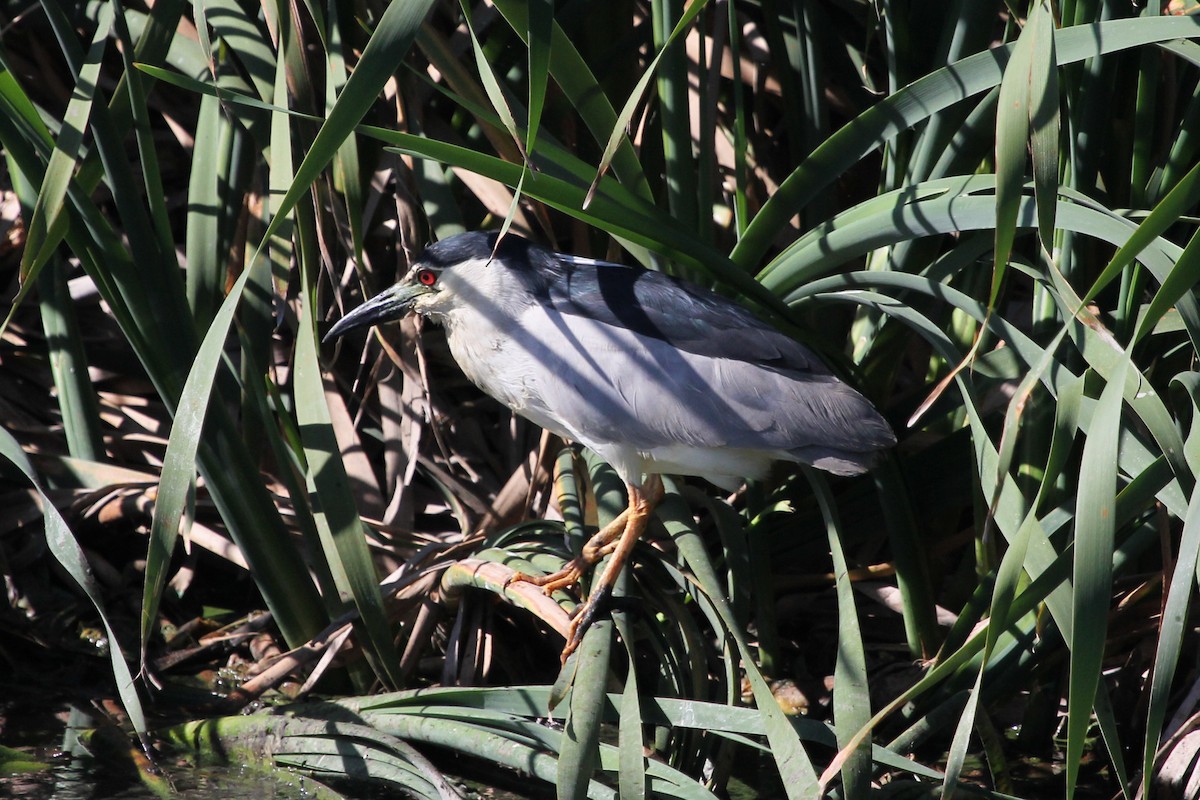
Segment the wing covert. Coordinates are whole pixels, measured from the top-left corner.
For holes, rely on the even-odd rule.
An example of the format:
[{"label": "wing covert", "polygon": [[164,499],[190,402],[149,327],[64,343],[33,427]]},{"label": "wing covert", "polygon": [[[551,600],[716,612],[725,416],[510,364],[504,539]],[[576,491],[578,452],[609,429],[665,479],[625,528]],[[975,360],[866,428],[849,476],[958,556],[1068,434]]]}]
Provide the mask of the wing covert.
[{"label": "wing covert", "polygon": [[624,328],[700,356],[727,358],[779,369],[823,375],[829,374],[828,368],[807,348],[759,319],[742,307],[710,291],[664,274],[638,267],[608,265],[592,268],[563,260],[566,276],[550,286],[548,292],[550,303],[559,313],[576,315]]}]

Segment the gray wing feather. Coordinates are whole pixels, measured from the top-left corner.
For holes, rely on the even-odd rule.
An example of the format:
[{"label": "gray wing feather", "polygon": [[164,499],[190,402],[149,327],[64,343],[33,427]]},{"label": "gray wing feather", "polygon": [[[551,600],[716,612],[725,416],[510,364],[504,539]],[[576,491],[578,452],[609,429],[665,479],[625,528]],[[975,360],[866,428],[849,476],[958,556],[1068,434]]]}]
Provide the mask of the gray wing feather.
[{"label": "gray wing feather", "polygon": [[554,346],[536,355],[553,373],[559,390],[542,394],[548,410],[555,418],[568,421],[576,437],[585,442],[623,442],[645,449],[671,444],[756,449],[789,452],[810,448],[847,453],[869,452],[894,443],[890,428],[865,398],[830,375],[784,370],[733,358],[717,358],[679,349],[660,339],[598,320],[548,311],[548,323],[560,329]]}]

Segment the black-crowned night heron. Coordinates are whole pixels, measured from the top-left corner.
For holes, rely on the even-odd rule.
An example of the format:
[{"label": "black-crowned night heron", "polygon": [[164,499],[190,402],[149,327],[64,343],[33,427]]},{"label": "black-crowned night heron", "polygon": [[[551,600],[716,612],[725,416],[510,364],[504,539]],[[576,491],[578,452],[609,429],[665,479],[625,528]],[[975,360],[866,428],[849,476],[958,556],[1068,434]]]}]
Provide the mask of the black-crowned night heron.
[{"label": "black-crowned night heron", "polygon": [[355,328],[396,320],[412,311],[444,324],[452,354],[464,373],[486,393],[545,429],[590,447],[613,467],[628,486],[629,509],[590,539],[580,556],[558,573],[540,578],[518,577],[542,585],[547,592],[575,583],[587,568],[611,552],[612,558],[574,622],[563,657],[574,650],[597,608],[607,595],[662,492],[659,473],[694,475],[732,491],[746,478],[763,477],[774,460],[791,460],[844,476],[868,470],[877,451],[896,442],[891,428],[864,397],[834,376],[810,350],[715,293],[653,271],[558,254],[513,235],[475,232],[455,236],[430,246],[400,281],[341,319],[326,335],[326,341]]}]

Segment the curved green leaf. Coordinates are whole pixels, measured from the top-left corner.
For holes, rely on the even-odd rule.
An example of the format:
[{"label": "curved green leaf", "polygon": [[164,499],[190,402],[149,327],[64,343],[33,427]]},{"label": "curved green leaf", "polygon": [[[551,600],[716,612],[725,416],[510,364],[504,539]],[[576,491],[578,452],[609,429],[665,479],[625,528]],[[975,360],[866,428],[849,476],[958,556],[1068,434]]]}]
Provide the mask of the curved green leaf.
[{"label": "curved green leaf", "polygon": [[[965,99],[1000,84],[1005,66],[1015,45],[1010,44],[968,57],[915,81],[864,112],[822,143],[780,186],[755,217],[731,254],[733,262],[748,269],[760,260],[779,231],[822,189],[846,172],[848,168],[896,134]],[[1161,17],[1146,19],[1119,20],[1069,27],[1057,32],[1055,55],[1059,66],[1147,44],[1200,36],[1200,18]]]}]

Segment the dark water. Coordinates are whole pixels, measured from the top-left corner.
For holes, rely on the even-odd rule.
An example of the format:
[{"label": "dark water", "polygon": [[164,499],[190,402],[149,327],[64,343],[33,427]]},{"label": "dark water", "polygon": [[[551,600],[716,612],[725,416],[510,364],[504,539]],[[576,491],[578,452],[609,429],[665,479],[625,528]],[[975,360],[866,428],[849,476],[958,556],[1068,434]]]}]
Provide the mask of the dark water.
[{"label": "dark water", "polygon": [[[79,740],[78,732],[96,727],[96,713],[79,706],[0,701],[0,744],[18,750],[47,765],[45,769],[13,775],[0,774],[0,798],[18,800],[155,800],[159,796],[142,783],[132,766],[124,759],[93,755]],[[159,762],[163,777],[183,800],[306,800],[314,795],[304,787],[305,780],[297,778],[297,786],[289,786],[260,771],[245,767],[213,767],[195,768],[175,758]]]}]

